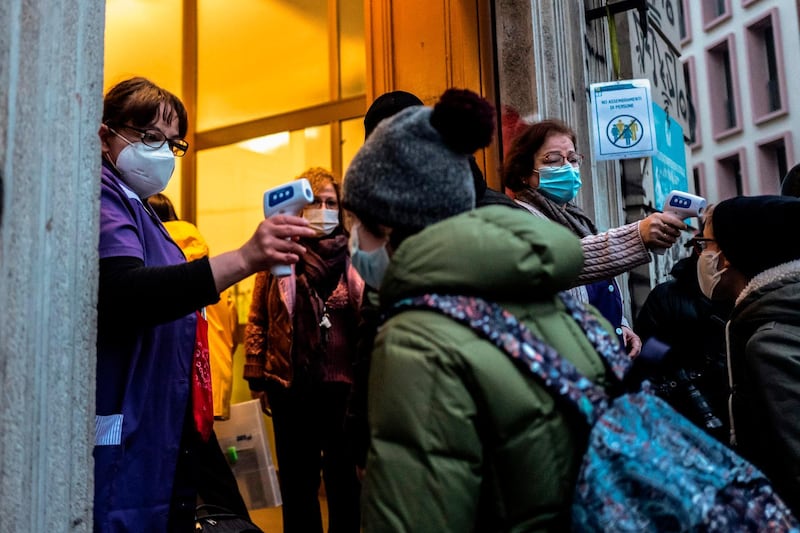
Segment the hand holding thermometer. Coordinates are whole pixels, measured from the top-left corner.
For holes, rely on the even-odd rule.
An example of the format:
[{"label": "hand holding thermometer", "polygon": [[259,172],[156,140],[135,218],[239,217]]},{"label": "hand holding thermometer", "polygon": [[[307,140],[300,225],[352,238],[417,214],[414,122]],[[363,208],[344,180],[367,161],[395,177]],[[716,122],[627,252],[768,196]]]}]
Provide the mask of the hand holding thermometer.
[{"label": "hand holding thermometer", "polygon": [[673,213],[682,219],[693,217],[699,217],[703,215],[707,204],[706,200],[701,197],[680,191],[674,190],[669,193],[664,202],[663,212]]},{"label": "hand holding thermometer", "polygon": [[[304,207],[313,202],[314,198],[313,192],[309,180],[302,178],[270,189],[264,192],[263,200],[264,208],[264,217],[269,218],[277,214],[299,215]],[[271,268],[272,274],[278,277],[284,277],[291,273],[291,265],[276,265]]]},{"label": "hand holding thermometer", "polygon": [[[677,190],[673,190],[667,196],[664,202],[662,212],[673,214],[682,219],[696,217],[700,217],[704,214],[707,203],[705,199],[701,197]],[[667,249],[658,249],[653,251],[661,256]]]}]

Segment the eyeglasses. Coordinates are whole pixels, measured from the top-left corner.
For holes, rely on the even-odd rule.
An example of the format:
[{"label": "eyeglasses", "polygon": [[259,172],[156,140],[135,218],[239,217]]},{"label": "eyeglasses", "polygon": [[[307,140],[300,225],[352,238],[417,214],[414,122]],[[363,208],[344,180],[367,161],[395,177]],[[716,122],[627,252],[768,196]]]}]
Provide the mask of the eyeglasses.
[{"label": "eyeglasses", "polygon": [[339,205],[338,201],[334,198],[321,199],[321,198],[315,196],[313,201],[308,205],[312,208],[317,209],[323,208],[334,210],[339,210]]},{"label": "eyeglasses", "polygon": [[176,157],[183,157],[188,149],[189,143],[183,139],[168,139],[164,133],[157,129],[145,129],[127,125],[118,125],[117,127],[133,131],[140,135],[140,141],[147,146],[156,149],[160,148],[167,142],[171,150]]},{"label": "eyeglasses", "polygon": [[710,238],[698,237],[694,237],[687,242],[686,246],[692,246],[695,252],[699,254],[706,250],[709,242],[716,242],[715,239]]},{"label": "eyeglasses", "polygon": [[574,152],[567,153],[566,157],[559,152],[554,151],[544,154],[543,159],[543,163],[546,165],[551,165],[564,166],[565,161],[574,166],[579,167],[582,163],[584,159],[584,155]]}]

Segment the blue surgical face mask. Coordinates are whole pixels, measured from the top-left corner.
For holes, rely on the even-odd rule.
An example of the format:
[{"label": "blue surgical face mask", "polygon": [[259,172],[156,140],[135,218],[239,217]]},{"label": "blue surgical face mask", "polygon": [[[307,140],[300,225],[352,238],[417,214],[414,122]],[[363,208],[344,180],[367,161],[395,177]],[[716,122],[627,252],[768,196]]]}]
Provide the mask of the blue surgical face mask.
[{"label": "blue surgical face mask", "polygon": [[387,249],[385,243],[379,248],[369,252],[365,252],[359,248],[358,233],[358,229],[360,225],[356,222],[351,229],[349,240],[349,247],[351,262],[353,266],[362,278],[364,282],[373,288],[378,289],[380,286],[390,261]]},{"label": "blue surgical face mask", "polygon": [[579,168],[575,167],[568,163],[560,167],[543,167],[536,170],[539,174],[539,181],[538,190],[548,198],[558,203],[563,204],[572,200],[577,194],[582,184]]}]

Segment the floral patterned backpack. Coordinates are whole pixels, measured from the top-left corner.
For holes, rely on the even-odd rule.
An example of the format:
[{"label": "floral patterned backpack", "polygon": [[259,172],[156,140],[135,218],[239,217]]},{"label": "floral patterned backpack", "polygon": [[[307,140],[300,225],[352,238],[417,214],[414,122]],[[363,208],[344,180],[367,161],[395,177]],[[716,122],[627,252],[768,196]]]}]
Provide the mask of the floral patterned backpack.
[{"label": "floral patterned backpack", "polygon": [[[510,356],[520,367],[534,376],[553,396],[580,413],[590,427],[589,443],[583,459],[572,502],[572,527],[574,531],[656,532],[675,531],[744,532],[800,532],[800,525],[773,489],[768,479],[753,465],[694,425],[644,386],[642,391],[609,397],[606,391],[580,374],[575,367],[499,305],[474,297],[429,294],[399,301],[389,313],[394,314],[406,309],[426,309],[440,312],[472,329]],[[621,380],[630,363],[627,356],[591,313],[567,293],[561,293],[561,298],[573,319],[579,324],[615,376]]]}]

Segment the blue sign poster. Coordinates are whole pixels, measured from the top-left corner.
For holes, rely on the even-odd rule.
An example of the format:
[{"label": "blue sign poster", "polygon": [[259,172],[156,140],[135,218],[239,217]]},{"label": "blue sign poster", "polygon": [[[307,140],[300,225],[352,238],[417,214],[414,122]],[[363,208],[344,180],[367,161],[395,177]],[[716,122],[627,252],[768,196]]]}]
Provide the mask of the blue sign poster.
[{"label": "blue sign poster", "polygon": [[651,159],[654,185],[654,198],[656,208],[663,209],[663,202],[671,190],[688,191],[688,181],[686,167],[685,147],[682,128],[677,120],[670,119],[662,108],[655,103],[652,105],[657,145],[658,149]]},{"label": "blue sign poster", "polygon": [[595,159],[602,160],[649,157],[657,151],[652,112],[652,103],[649,79],[638,79],[615,82],[594,83],[590,86],[594,123]]}]

